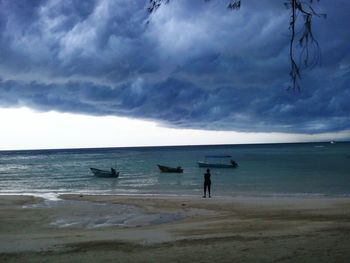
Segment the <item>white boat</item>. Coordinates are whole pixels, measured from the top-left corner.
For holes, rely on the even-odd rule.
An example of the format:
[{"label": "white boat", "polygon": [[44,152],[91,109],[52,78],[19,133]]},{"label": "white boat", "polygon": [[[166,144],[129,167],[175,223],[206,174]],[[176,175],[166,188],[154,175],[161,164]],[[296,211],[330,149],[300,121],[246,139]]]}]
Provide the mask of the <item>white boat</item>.
[{"label": "white boat", "polygon": [[[238,167],[238,163],[230,158],[232,158],[232,156],[230,155],[208,155],[210,156],[205,156],[205,161],[203,162],[197,162],[199,167],[212,168],[234,168]],[[229,158],[229,162],[228,160]]]},{"label": "white boat", "polygon": [[107,170],[102,170],[95,168],[90,168],[90,169],[95,176],[100,177],[112,177],[117,178],[119,176],[119,172],[115,172],[117,171],[113,168],[110,169],[112,170],[106,171]]}]

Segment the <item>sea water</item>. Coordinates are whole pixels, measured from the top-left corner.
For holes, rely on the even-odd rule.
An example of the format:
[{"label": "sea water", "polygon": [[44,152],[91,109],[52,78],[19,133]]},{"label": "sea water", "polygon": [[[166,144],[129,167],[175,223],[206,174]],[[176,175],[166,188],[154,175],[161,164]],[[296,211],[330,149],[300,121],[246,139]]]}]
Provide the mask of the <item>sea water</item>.
[{"label": "sea water", "polygon": [[[156,147],[79,149],[47,150],[5,151],[0,152],[0,194],[31,194],[52,197],[62,193],[101,194],[192,195],[202,196],[203,187],[203,176],[205,169],[198,167],[197,162],[202,161],[206,155],[231,155],[234,160],[239,163],[239,167],[224,169],[215,168],[211,169],[212,189],[212,196],[274,196],[285,195],[300,196],[309,195],[346,196],[350,195],[350,143],[345,142],[332,144],[326,143],[276,144],[246,145],[200,146]],[[98,178],[91,173],[90,168],[109,169],[114,166],[120,173],[119,178]],[[157,164],[176,167],[181,165],[185,171],[181,174],[172,174],[160,173]]]}]

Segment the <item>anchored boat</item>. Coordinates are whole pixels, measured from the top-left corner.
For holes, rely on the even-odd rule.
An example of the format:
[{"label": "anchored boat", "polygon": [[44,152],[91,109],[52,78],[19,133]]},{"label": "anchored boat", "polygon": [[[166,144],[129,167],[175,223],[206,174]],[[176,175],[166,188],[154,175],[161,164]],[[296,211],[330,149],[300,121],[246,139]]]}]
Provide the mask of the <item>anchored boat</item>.
[{"label": "anchored boat", "polygon": [[117,178],[119,176],[119,172],[115,172],[117,171],[113,168],[112,167],[110,171],[97,169],[98,168],[90,168],[90,169],[95,176],[100,177],[113,177]]},{"label": "anchored boat", "polygon": [[171,167],[160,165],[159,164],[157,165],[160,171],[160,172],[167,173],[183,173],[183,169],[180,166],[175,168],[173,167]]},{"label": "anchored boat", "polygon": [[231,155],[207,155],[209,156],[205,156],[205,161],[203,162],[197,162],[199,167],[212,168],[234,168],[238,167],[238,163],[237,162],[233,160]]}]

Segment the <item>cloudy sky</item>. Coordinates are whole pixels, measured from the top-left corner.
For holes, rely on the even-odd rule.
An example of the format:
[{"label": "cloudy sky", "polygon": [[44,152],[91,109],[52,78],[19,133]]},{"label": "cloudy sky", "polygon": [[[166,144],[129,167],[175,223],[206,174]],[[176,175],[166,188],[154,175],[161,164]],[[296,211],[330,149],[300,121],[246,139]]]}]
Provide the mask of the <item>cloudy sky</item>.
[{"label": "cloudy sky", "polygon": [[241,10],[232,12],[225,9],[229,0],[214,0],[207,2],[200,0],[173,0],[151,16],[146,12],[148,0],[27,0],[0,0],[0,118],[2,125],[0,136],[0,149],[84,147],[191,144],[280,142],[291,141],[350,140],[350,1],[342,0],[314,2],[314,9],[327,14],[327,19],[315,18],[313,22],[314,35],[318,40],[321,50],[321,59],[316,67],[302,72],[301,92],[286,90],[290,84],[289,73],[289,12],[284,5],[284,0],[277,1],[243,0]]}]

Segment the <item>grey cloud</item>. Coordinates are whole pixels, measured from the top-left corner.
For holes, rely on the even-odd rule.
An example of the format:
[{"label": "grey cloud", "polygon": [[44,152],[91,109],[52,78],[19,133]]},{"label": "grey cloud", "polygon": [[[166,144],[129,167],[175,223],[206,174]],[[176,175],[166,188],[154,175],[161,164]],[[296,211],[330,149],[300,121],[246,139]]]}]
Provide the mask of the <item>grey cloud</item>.
[{"label": "grey cloud", "polygon": [[350,8],[350,2],[339,0],[335,2],[321,1],[317,6],[328,14],[327,20],[318,19],[315,23],[315,33],[322,50],[322,60],[320,65],[303,73],[302,92],[285,91],[289,81],[288,40],[288,13],[282,2],[267,1],[244,1],[241,11],[228,12],[223,1],[213,1],[206,3],[199,1],[172,0],[170,4],[159,9],[157,13],[149,17],[146,11],[147,1],[129,0],[94,0],[84,1],[72,0],[18,1],[2,0],[0,4],[0,94],[0,107],[28,106],[42,111],[53,110],[94,115],[111,115],[154,120],[173,127],[243,131],[273,131],[317,133],[350,129],[349,87],[350,83],[350,50],[347,39],[350,35],[348,12]]}]

